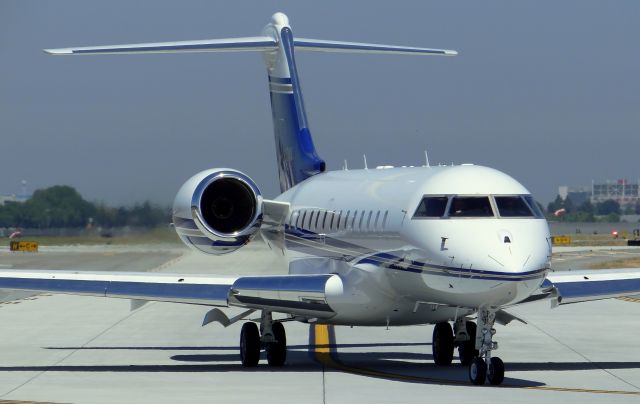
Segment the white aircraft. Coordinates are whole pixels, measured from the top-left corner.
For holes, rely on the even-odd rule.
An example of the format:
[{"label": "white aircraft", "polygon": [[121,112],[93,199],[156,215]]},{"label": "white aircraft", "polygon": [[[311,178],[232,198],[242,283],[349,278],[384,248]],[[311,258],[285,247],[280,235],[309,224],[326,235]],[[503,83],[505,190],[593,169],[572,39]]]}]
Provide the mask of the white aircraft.
[{"label": "white aircraft", "polygon": [[436,365],[450,365],[457,346],[461,363],[468,365],[472,384],[500,384],[504,377],[504,363],[492,353],[496,348],[494,322],[506,324],[516,318],[504,310],[511,306],[545,298],[557,305],[640,293],[640,269],[550,273],[551,241],[547,223],[528,190],[510,176],[490,168],[468,164],[456,166],[433,166],[329,171],[317,153],[309,131],[295,59],[296,51],[342,52],[456,56],[456,51],[295,38],[285,14],[275,13],[260,37],[91,47],[45,50],[52,55],[252,51],[261,52],[268,71],[281,193],[275,200],[264,200],[255,182],[242,172],[227,168],[208,169],[191,177],[178,192],[173,211],[174,226],[184,243],[206,254],[216,255],[234,252],[260,234],[273,250],[287,259],[289,274],[277,276],[218,277],[197,275],[115,272],[105,273],[22,270],[0,270],[0,288],[17,289],[227,307],[240,307],[248,310],[231,319],[215,307],[205,316],[204,323],[219,321],[226,326],[261,310],[260,328],[250,320],[241,327],[240,354],[243,366],[257,366],[261,349],[265,349],[269,365],[282,366],[286,359],[286,338],[283,320],[274,320],[272,313],[286,313],[286,320],[337,325],[374,326],[433,324],[433,355]]}]

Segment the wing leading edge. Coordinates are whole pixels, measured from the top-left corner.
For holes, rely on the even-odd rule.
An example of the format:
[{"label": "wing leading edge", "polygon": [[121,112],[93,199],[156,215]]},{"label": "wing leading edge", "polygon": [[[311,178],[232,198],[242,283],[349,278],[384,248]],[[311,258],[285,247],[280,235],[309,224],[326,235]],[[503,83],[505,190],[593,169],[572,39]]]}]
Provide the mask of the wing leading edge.
[{"label": "wing leading edge", "polygon": [[640,294],[640,268],[621,268],[606,270],[575,270],[559,272],[553,272],[548,275],[541,287],[541,292],[552,299],[552,306],[596,300],[621,297]]},{"label": "wing leading edge", "polygon": [[224,307],[234,306],[255,309],[264,309],[299,316],[327,318],[336,314],[327,302],[326,295],[330,283],[341,285],[341,279],[336,275],[291,275],[269,276],[226,277],[198,275],[119,272],[47,271],[35,270],[0,270],[0,289],[22,290],[91,296],[132,299],[142,301],[158,301]]}]

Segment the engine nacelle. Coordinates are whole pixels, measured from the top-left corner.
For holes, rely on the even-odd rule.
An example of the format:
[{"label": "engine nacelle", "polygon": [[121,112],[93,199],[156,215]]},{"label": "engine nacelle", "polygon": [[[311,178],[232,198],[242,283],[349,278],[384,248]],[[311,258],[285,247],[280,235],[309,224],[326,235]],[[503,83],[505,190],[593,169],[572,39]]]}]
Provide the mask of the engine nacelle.
[{"label": "engine nacelle", "polygon": [[178,234],[184,243],[204,253],[218,255],[232,252],[245,245],[252,239],[259,230],[262,222],[262,196],[257,186],[248,176],[236,170],[223,168],[202,171],[189,179],[180,189],[175,199],[173,207],[173,223]]}]

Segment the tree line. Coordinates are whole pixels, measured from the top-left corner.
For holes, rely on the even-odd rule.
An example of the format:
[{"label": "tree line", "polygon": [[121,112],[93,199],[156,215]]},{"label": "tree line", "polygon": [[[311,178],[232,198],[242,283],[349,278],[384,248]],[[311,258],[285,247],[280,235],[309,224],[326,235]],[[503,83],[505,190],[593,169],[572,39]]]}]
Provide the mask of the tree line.
[{"label": "tree line", "polygon": [[59,185],[35,191],[32,197],[24,202],[17,202],[7,201],[0,209],[0,227],[33,228],[67,228],[93,226],[108,227],[134,226],[145,227],[154,227],[164,224],[168,224],[171,220],[170,208],[158,206],[147,202],[136,204],[132,206],[111,207],[101,203],[95,203],[84,200],[77,190],[69,186]]},{"label": "tree line", "polygon": [[581,204],[577,205],[568,197],[564,200],[558,195],[555,200],[549,203],[547,207],[548,218],[557,219],[553,213],[560,209],[565,209],[566,213],[562,217],[562,221],[575,222],[593,222],[597,221],[616,222],[620,222],[620,215],[625,214],[640,214],[640,203],[628,206],[623,210],[618,202],[614,200],[606,200],[602,202],[594,204],[587,200]]}]

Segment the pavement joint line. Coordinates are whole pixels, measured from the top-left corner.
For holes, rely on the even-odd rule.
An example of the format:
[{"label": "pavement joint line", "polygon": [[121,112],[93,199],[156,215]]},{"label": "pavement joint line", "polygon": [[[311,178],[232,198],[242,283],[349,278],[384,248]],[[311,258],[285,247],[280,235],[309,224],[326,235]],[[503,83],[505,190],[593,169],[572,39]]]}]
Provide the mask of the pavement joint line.
[{"label": "pavement joint line", "polygon": [[[314,344],[308,348],[313,349],[314,357],[323,367],[323,373],[325,366],[346,372],[358,375],[413,382],[431,383],[445,385],[462,385],[471,387],[468,382],[456,380],[399,374],[358,367],[344,364],[336,358],[337,351],[333,326],[322,324],[318,324],[310,326],[311,340]],[[501,385],[499,386],[488,386],[485,388],[512,388],[534,390],[580,393],[605,394],[626,395],[636,395],[640,396],[640,391],[609,390],[599,389],[565,388],[561,387],[543,386]],[[594,367],[603,370],[619,380],[636,388],[634,385],[594,365]],[[539,330],[563,345],[563,343],[534,325]],[[589,359],[572,349],[576,353],[592,363]]]},{"label": "pavement joint line", "polygon": [[[52,368],[57,366],[85,347],[123,322],[136,314],[141,312],[156,302],[149,302],[151,303],[144,306],[137,310],[130,312],[125,316],[115,322],[91,338],[83,344],[55,362],[47,366],[41,371],[40,371],[17,386],[0,395],[0,398],[4,397],[20,389],[46,373]],[[0,400],[0,404],[4,404],[2,400]],[[22,401],[16,401],[19,403]]]},{"label": "pavement joint line", "polygon": [[175,264],[181,260],[183,259],[186,254],[186,252],[181,252],[178,256],[155,267],[148,270],[147,272],[157,272],[167,268]]}]

